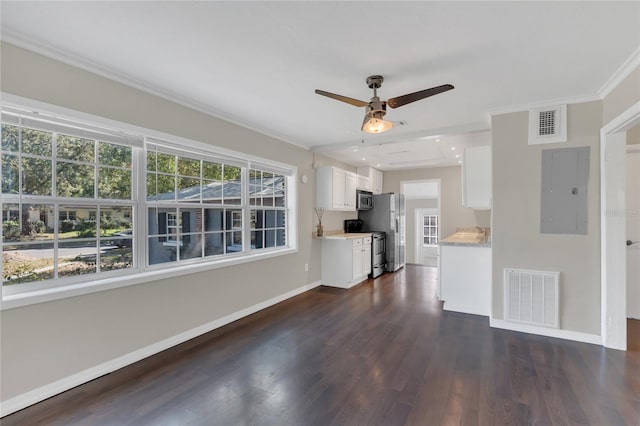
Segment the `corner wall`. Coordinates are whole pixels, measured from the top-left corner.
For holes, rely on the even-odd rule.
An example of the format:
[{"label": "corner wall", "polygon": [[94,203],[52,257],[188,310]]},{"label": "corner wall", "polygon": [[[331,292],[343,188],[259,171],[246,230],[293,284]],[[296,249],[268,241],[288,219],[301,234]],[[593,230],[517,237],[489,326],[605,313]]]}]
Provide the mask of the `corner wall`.
[{"label": "corner wall", "polygon": [[[493,250],[493,278],[492,319],[503,319],[503,268],[518,268],[561,272],[560,291],[560,329],[596,335],[600,335],[600,142],[599,134],[602,123],[602,101],[568,105],[568,142],[543,145],[528,145],[528,111],[494,116],[492,120],[493,208],[492,246]],[[572,147],[590,146],[590,164],[588,188],[588,235],[553,235],[540,233],[541,150],[546,149]]]}]

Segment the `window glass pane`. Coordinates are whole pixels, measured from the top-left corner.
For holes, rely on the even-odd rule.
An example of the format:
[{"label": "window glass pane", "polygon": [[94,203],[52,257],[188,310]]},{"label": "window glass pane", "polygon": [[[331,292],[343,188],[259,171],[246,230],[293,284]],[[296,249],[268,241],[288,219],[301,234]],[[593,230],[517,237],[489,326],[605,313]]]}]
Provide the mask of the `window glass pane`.
[{"label": "window glass pane", "polygon": [[202,188],[202,202],[209,204],[222,204],[222,182],[218,181],[210,181],[204,180]]},{"label": "window glass pane", "polygon": [[59,259],[58,268],[58,274],[60,278],[65,277],[93,273],[97,272],[97,257],[96,240],[79,242],[64,241],[59,243],[58,254]]},{"label": "window glass pane", "polygon": [[276,212],[273,210],[265,210],[265,227],[268,228],[275,228],[276,226]]},{"label": "window glass pane", "polygon": [[176,183],[175,176],[165,175],[157,175],[156,178],[157,179],[153,184],[156,188],[157,193],[151,197],[147,197],[147,199],[157,200],[164,201],[171,200],[175,200],[176,197],[175,188]]},{"label": "window glass pane", "polygon": [[132,207],[105,207],[101,207],[100,222],[101,237],[111,237],[115,235],[116,238],[131,238],[132,234]]},{"label": "window glass pane", "polygon": [[133,258],[132,239],[127,239],[125,240],[119,240],[124,242],[119,246],[113,245],[112,241],[101,241],[100,256],[100,271],[108,271],[133,268]]},{"label": "window glass pane", "polygon": [[180,227],[180,233],[185,234],[199,233],[203,231],[203,225],[202,208],[194,208],[192,209],[180,209],[179,223]]},{"label": "window glass pane", "polygon": [[283,229],[279,229],[275,231],[276,233],[276,245],[279,246],[284,246],[286,243],[285,234],[285,230]]},{"label": "window glass pane", "polygon": [[[53,240],[54,212],[54,205],[27,204],[23,204],[19,222],[13,220],[10,226],[14,240],[21,241],[48,240]],[[9,209],[14,211],[8,213],[14,217],[17,210],[17,205],[8,205]],[[16,232],[19,232],[19,236],[15,240]],[[15,228],[18,224],[18,229]]]},{"label": "window glass pane", "polygon": [[146,163],[146,167],[147,171],[156,171],[156,162],[157,156],[156,152],[152,151],[148,151],[146,155],[146,159],[147,159]]},{"label": "window glass pane", "polygon": [[94,166],[76,164],[59,161],[57,164],[57,196],[64,197],[93,198],[94,194],[95,170]]},{"label": "window glass pane", "polygon": [[175,242],[167,242],[166,239],[158,237],[150,237],[148,240],[148,248],[149,264],[151,265],[176,261],[177,257],[177,246]]},{"label": "window glass pane", "polygon": [[242,230],[242,210],[227,210],[225,217],[226,220],[225,227],[226,230]]},{"label": "window glass pane", "polygon": [[132,168],[132,149],[129,147],[103,142],[99,142],[98,147],[98,160],[101,165],[107,165],[128,168]]},{"label": "window glass pane", "polygon": [[265,248],[274,247],[276,239],[275,238],[275,230],[266,230],[264,231],[265,239]]},{"label": "window glass pane", "polygon": [[19,189],[19,161],[18,156],[12,155],[2,154],[2,177],[1,175],[2,183],[2,193],[18,193]]},{"label": "window glass pane", "polygon": [[187,259],[202,258],[202,234],[185,234],[181,236],[182,244],[179,248],[180,259]]},{"label": "window glass pane", "polygon": [[95,162],[95,141],[81,138],[62,135],[58,135],[57,142],[57,157],[71,160],[89,162]]},{"label": "window glass pane", "polygon": [[239,167],[224,165],[224,180],[225,182],[229,182],[234,181],[239,182],[241,178],[241,168]]},{"label": "window glass pane", "polygon": [[178,157],[178,174],[185,176],[195,177],[200,178],[200,160],[193,159],[184,157]]},{"label": "window glass pane", "polygon": [[99,170],[98,189],[99,193],[99,198],[130,200],[131,198],[131,189],[132,185],[131,178],[131,172],[132,171],[107,167],[100,167]]},{"label": "window glass pane", "polygon": [[2,131],[2,136],[1,149],[6,151],[10,151],[17,152],[19,149],[19,129],[17,126],[2,124],[1,133]]},{"label": "window glass pane", "polygon": [[16,245],[7,245],[3,246],[2,260],[3,264],[3,285],[11,285],[50,279],[54,277],[54,256],[53,243],[36,243],[38,244]]},{"label": "window glass pane", "polygon": [[220,231],[224,229],[224,210],[220,209],[205,209],[205,231]]},{"label": "window glass pane", "polygon": [[278,210],[277,213],[276,222],[276,226],[279,227],[285,227],[286,225],[285,219],[286,213],[284,210]]},{"label": "window glass pane", "polygon": [[200,202],[201,197],[201,193],[200,178],[178,177],[178,187],[177,198],[184,201],[189,201]]},{"label": "window glass pane", "polygon": [[[60,221],[58,225],[59,234],[57,238],[64,239],[91,238],[96,238],[97,224],[95,216],[96,207],[65,205],[61,205],[59,208],[60,216],[65,217],[65,212],[73,213],[74,219],[68,219]],[[69,213],[68,217],[72,217]]]},{"label": "window glass pane", "polygon": [[165,154],[161,153],[157,153],[157,171],[172,174],[176,174],[176,157],[173,155]]},{"label": "window glass pane", "polygon": [[224,233],[206,233],[205,236],[205,256],[210,256],[219,255],[224,253]]},{"label": "window glass pane", "polygon": [[51,195],[52,179],[52,163],[50,160],[29,158],[22,158],[22,167],[23,185],[22,190],[24,194],[35,195]]},{"label": "window glass pane", "polygon": [[232,183],[225,182],[223,187],[224,199],[225,204],[237,205],[241,205],[241,183],[230,182]]},{"label": "window glass pane", "polygon": [[251,248],[254,249],[259,249],[264,248],[264,231],[260,230],[256,231],[252,231],[251,234]]},{"label": "window glass pane", "polygon": [[222,180],[222,165],[219,163],[215,163],[204,161],[202,165],[203,171],[203,178],[211,180],[218,180],[218,181]]},{"label": "window glass pane", "polygon": [[243,249],[242,244],[242,233],[238,231],[234,232],[225,232],[226,253],[233,253],[242,252]]},{"label": "window glass pane", "polygon": [[31,154],[50,157],[52,154],[52,133],[26,128],[22,128],[22,153]]}]

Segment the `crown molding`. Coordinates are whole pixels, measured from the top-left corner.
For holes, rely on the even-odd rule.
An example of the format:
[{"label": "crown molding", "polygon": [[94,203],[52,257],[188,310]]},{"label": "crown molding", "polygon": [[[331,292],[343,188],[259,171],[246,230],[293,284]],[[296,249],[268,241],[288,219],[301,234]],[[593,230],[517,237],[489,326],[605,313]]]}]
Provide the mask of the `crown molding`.
[{"label": "crown molding", "polygon": [[309,145],[297,141],[293,141],[282,135],[254,124],[250,124],[237,117],[228,115],[207,105],[132,76],[75,54],[40,41],[28,39],[17,32],[5,26],[2,30],[1,41],[73,67],[80,69],[146,93],[238,126],[298,147],[307,150],[311,149]]},{"label": "crown molding", "polygon": [[597,95],[582,95],[580,96],[568,97],[529,103],[513,105],[489,109],[487,111],[487,115],[491,116],[517,112],[527,111],[534,109],[566,104],[573,104],[597,101],[602,99]]},{"label": "crown molding", "polygon": [[637,68],[640,66],[640,45],[626,60],[605,82],[597,92],[600,98],[603,99],[607,96],[627,77]]}]

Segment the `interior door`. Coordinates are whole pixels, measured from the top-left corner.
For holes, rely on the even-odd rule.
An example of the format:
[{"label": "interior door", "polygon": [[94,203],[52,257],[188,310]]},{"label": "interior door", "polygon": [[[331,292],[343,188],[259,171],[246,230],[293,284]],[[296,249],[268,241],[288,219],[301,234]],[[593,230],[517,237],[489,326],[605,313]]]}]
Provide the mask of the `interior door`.
[{"label": "interior door", "polygon": [[435,267],[439,266],[439,248],[438,243],[440,230],[438,209],[416,209],[416,263],[426,266]]},{"label": "interior door", "polygon": [[627,318],[640,319],[640,144],[634,149],[628,149],[626,156],[626,200],[627,204],[626,211],[626,238],[634,244],[626,247],[627,267]]}]

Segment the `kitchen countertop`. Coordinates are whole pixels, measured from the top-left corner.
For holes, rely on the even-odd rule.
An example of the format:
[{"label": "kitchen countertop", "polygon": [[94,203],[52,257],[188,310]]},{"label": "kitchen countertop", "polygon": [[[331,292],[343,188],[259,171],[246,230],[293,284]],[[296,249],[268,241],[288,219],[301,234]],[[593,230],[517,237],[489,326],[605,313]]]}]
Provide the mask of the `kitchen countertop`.
[{"label": "kitchen countertop", "polygon": [[439,241],[440,246],[458,246],[481,247],[491,247],[491,238],[489,229],[487,228],[480,229],[476,228],[457,228],[457,232]]},{"label": "kitchen countertop", "polygon": [[370,237],[373,235],[370,233],[362,232],[364,233],[343,233],[324,235],[320,237],[316,237],[319,239],[356,239]]}]

